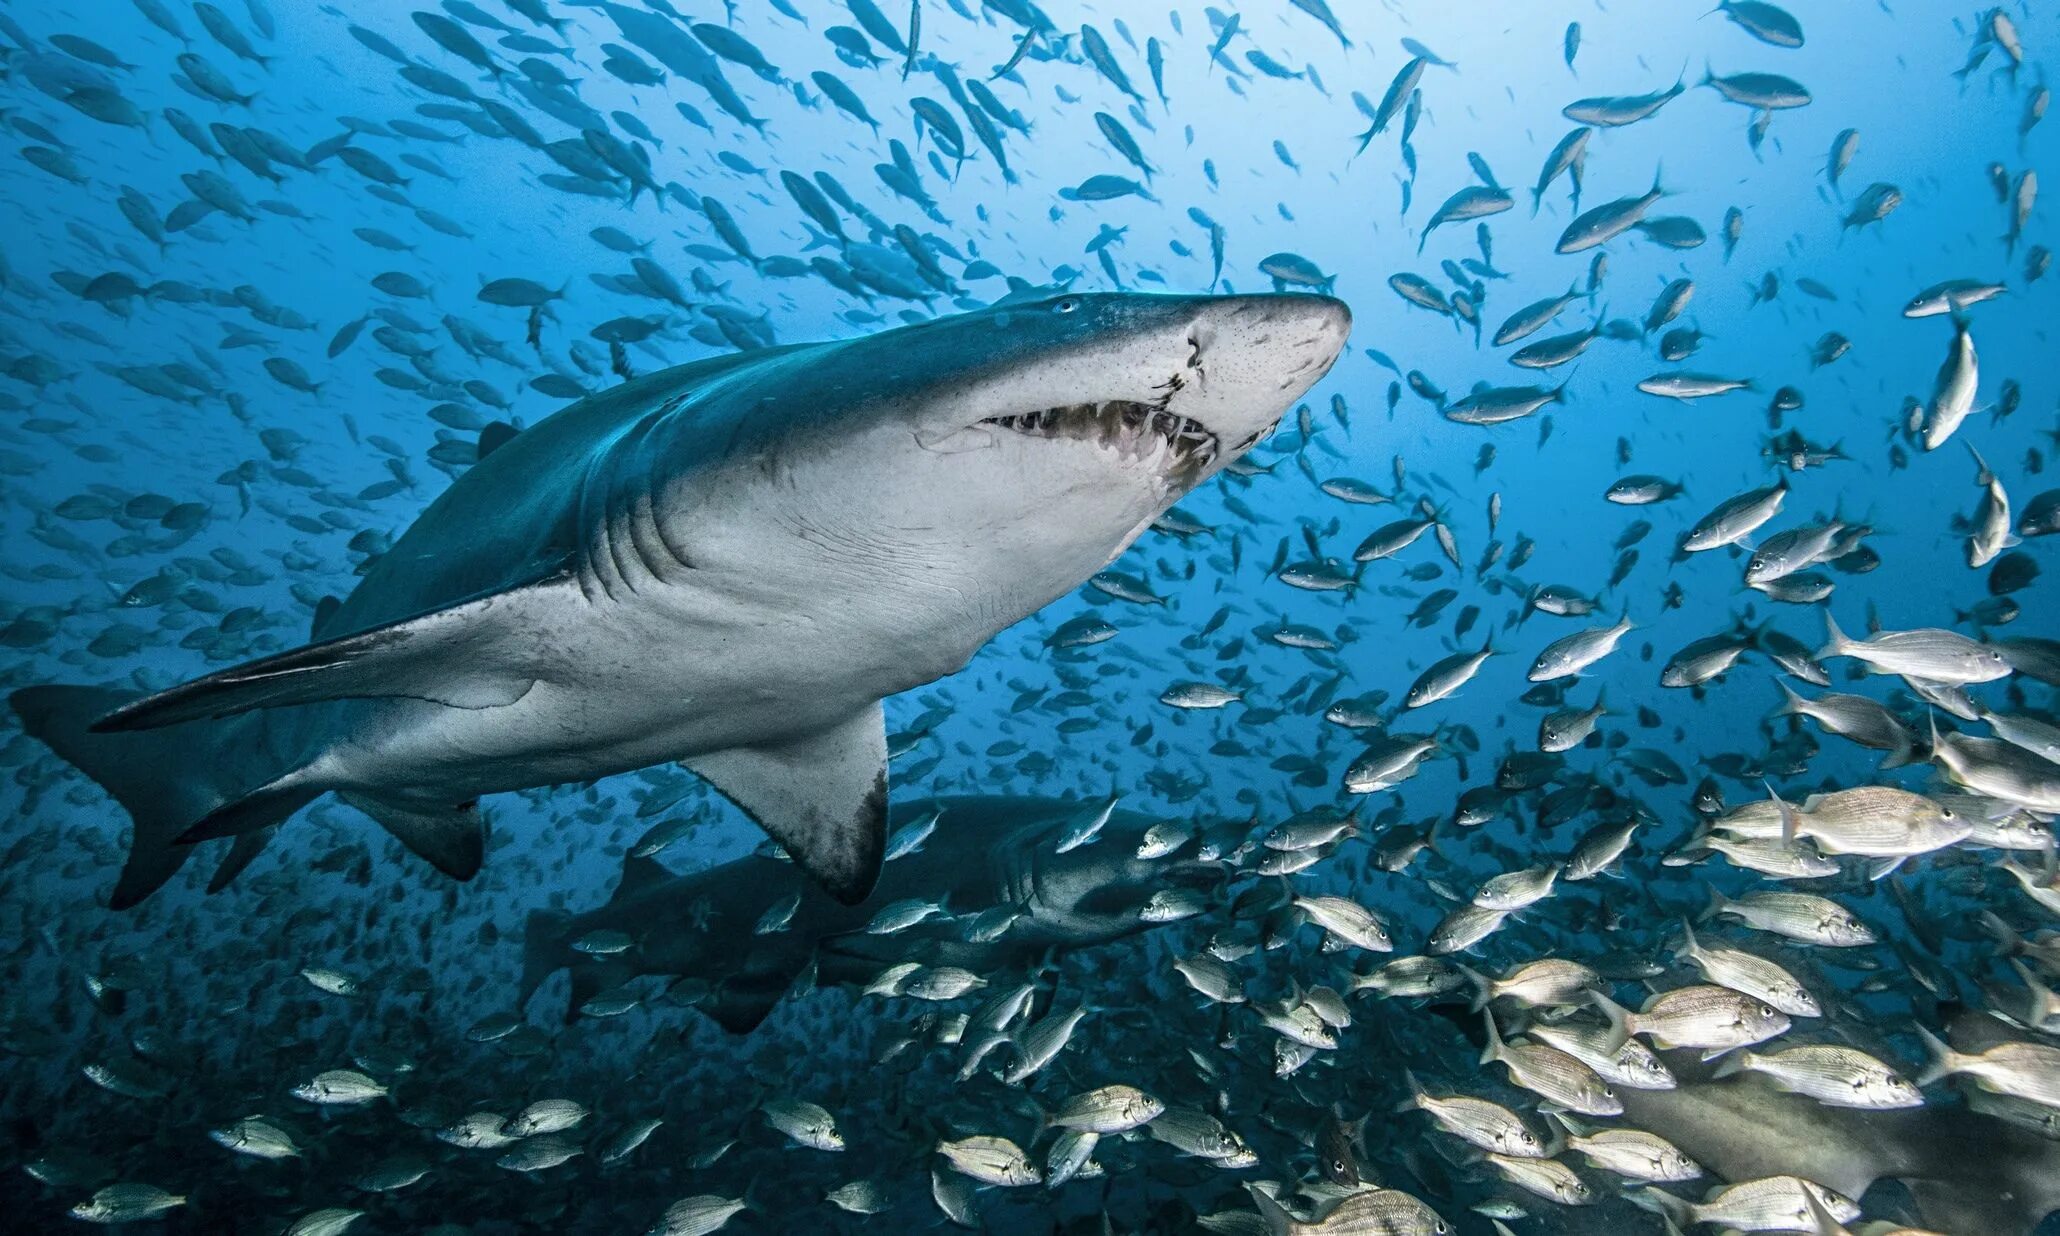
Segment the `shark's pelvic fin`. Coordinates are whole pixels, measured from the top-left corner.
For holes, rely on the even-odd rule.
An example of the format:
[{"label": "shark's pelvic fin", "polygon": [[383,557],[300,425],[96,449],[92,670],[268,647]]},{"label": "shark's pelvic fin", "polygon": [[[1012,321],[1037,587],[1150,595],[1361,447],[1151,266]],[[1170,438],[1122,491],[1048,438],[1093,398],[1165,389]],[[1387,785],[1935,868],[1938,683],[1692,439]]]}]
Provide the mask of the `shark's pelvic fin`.
[{"label": "shark's pelvic fin", "polygon": [[340,793],[338,797],[371,817],[411,851],[448,876],[464,882],[477,874],[484,859],[485,825],[475,802],[440,808],[416,803],[405,803],[353,793]]},{"label": "shark's pelvic fin", "polygon": [[838,726],[778,743],[731,749],[694,757],[684,764],[736,803],[787,850],[799,866],[845,904],[857,904],[869,896],[879,876],[884,854],[887,797],[885,729],[882,708],[875,701]]},{"label": "shark's pelvic fin", "polygon": [[95,732],[124,732],[231,715],[255,709],[361,697],[413,697],[465,708],[499,707],[519,700],[534,684],[534,675],[526,672],[533,655],[533,601],[550,590],[574,588],[566,577],[555,575],[521,587],[469,600],[437,611],[306,646],[223,670],[119,706],[92,724]]},{"label": "shark's pelvic fin", "polygon": [[236,837],[228,854],[218,866],[207,887],[208,894],[219,893],[228,887],[270,843],[279,831],[275,825],[240,834]]},{"label": "shark's pelvic fin", "polygon": [[309,787],[296,769],[271,782],[251,790],[213,810],[175,837],[174,843],[185,845],[226,837],[240,837],[276,825],[319,797],[325,791],[320,787]]}]

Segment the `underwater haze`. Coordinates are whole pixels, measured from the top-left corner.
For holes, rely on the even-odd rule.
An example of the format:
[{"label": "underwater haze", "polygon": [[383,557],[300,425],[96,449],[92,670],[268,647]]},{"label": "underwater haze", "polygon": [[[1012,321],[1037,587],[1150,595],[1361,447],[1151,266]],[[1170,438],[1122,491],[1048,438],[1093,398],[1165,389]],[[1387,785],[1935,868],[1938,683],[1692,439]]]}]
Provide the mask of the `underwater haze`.
[{"label": "underwater haze", "polygon": [[0,1116],[0,1228],[310,1236],[905,1232],[1534,1234],[2060,1232],[2060,602],[2056,282],[2039,174],[2056,136],[2044,63],[2060,27],[2040,6],[1813,0],[1417,3],[1380,0],[0,0],[0,691]]}]

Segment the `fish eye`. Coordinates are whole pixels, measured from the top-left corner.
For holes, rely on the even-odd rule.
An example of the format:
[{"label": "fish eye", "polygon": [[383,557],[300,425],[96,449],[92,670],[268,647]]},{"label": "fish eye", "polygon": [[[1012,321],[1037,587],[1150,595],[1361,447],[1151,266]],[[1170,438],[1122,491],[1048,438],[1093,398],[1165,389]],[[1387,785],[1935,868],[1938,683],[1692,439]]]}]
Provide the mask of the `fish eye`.
[{"label": "fish eye", "polygon": [[1076,311],[1080,306],[1079,299],[1072,297],[1065,297],[1054,302],[1052,306],[1053,312],[1060,314],[1070,314]]}]

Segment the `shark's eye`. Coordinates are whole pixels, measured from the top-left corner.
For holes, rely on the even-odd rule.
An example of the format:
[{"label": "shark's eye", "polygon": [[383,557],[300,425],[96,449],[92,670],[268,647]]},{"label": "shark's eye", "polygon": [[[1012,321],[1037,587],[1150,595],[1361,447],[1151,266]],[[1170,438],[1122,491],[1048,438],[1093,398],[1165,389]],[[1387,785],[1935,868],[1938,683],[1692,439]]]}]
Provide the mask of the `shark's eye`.
[{"label": "shark's eye", "polygon": [[1067,297],[1057,300],[1052,307],[1054,312],[1060,314],[1069,314],[1075,312],[1080,306],[1079,299]]}]

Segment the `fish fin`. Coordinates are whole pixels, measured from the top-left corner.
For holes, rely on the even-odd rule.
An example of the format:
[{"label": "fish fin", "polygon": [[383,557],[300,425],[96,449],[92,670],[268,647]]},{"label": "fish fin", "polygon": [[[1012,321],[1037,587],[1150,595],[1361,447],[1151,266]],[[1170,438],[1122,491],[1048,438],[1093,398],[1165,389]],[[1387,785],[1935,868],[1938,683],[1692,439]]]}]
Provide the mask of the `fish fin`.
[{"label": "fish fin", "polygon": [[1662,1216],[1669,1236],[1680,1236],[1682,1229],[1695,1223],[1694,1204],[1652,1185],[1624,1192],[1623,1197],[1643,1209]]},{"label": "fish fin", "polygon": [[229,668],[119,706],[92,724],[95,733],[127,732],[269,708],[346,698],[412,697],[464,708],[487,708],[515,703],[535,684],[530,668],[539,622],[529,601],[576,587],[569,575],[554,575],[537,582]]},{"label": "fish fin", "polygon": [[552,974],[570,964],[564,937],[572,920],[570,913],[553,909],[541,909],[530,912],[525,922],[522,978],[515,1007],[519,1010],[526,1006],[535,993]]},{"label": "fish fin", "polygon": [[513,440],[520,431],[508,422],[497,420],[489,423],[479,432],[476,449],[478,460],[484,460],[495,450]]},{"label": "fish fin", "polygon": [[[1403,1074],[1409,1093],[1408,1097],[1398,1102],[1391,1110],[1396,1114],[1406,1113],[1418,1109],[1420,1099],[1425,1093],[1420,1080],[1411,1069],[1405,1068]],[[1484,1057],[1483,1063],[1487,1063]]]},{"label": "fish fin", "polygon": [[887,797],[886,747],[883,711],[876,700],[836,727],[782,741],[709,753],[684,761],[685,766],[732,800],[789,852],[798,865],[846,905],[859,904],[873,891],[883,863]]},{"label": "fish fin", "polygon": [[2025,988],[2026,1012],[2023,1019],[2028,1026],[2038,1026],[2043,1020],[2046,1008],[2053,1002],[2054,994],[2052,987],[2043,981],[2039,974],[2013,956],[2008,962]]},{"label": "fish fin", "polygon": [[1824,611],[1827,636],[1825,644],[1814,653],[1812,659],[1820,662],[1828,658],[1846,656],[1857,645],[1847,637],[1837,624],[1828,605]]},{"label": "fish fin", "polygon": [[1721,890],[1712,887],[1708,889],[1709,899],[1707,906],[1698,916],[1697,921],[1711,921],[1721,914],[1733,903],[1723,895]]},{"label": "fish fin", "polygon": [[475,802],[441,807],[400,802],[357,794],[340,794],[342,799],[371,817],[411,851],[451,878],[467,882],[477,873],[483,861],[485,842],[485,824]]},{"label": "fish fin", "polygon": [[724,983],[697,1006],[728,1033],[742,1035],[755,1030],[770,1014],[786,993],[793,976],[745,976]]},{"label": "fish fin", "polygon": [[1269,1236],[1286,1236],[1301,1226],[1284,1206],[1272,1196],[1256,1186],[1248,1184],[1247,1189],[1260,1217],[1266,1225]]},{"label": "fish fin", "polygon": [[1782,694],[1782,700],[1765,718],[1770,721],[1780,717],[1798,715],[1802,706],[1806,701],[1796,692],[1790,688],[1784,680],[1776,678],[1776,684]]},{"label": "fish fin", "polygon": [[1495,1020],[1492,1009],[1483,1009],[1486,1037],[1486,1042],[1481,1057],[1481,1064],[1486,1065],[1504,1057],[1504,1044]]},{"label": "fish fin", "polygon": [[228,852],[210,879],[206,889],[209,894],[216,894],[227,888],[271,842],[278,832],[276,826],[267,826],[239,834],[234,840]]},{"label": "fish fin", "polygon": [[1865,865],[1867,877],[1870,882],[1878,882],[1893,874],[1906,862],[1909,855],[1870,858]]},{"label": "fish fin", "polygon": [[173,838],[173,844],[186,845],[227,837],[238,837],[279,824],[325,792],[322,788],[310,787],[304,781],[300,770],[295,770],[217,807]]},{"label": "fish fin", "polygon": [[1600,992],[1590,991],[1588,995],[1591,1003],[1609,1022],[1609,1036],[1604,1042],[1603,1053],[1612,1057],[1621,1050],[1631,1036],[1630,1013],[1626,1008]]},{"label": "fish fin", "polygon": [[634,967],[619,957],[581,957],[569,964],[570,995],[564,1019],[568,1024],[579,1019],[584,1005],[598,995],[621,986],[635,978]]},{"label": "fish fin", "polygon": [[339,597],[325,594],[318,599],[314,608],[310,631],[310,641],[319,639],[319,633],[328,622],[341,607],[342,603]]},{"label": "fish fin", "polygon": [[1799,836],[1800,820],[1796,808],[1781,798],[1769,783],[1763,780],[1771,801],[1776,808],[1781,825],[1780,837],[1784,846],[1793,848]]},{"label": "fish fin", "polygon": [[608,903],[612,905],[675,878],[675,874],[653,857],[632,855],[625,859],[620,880]]},{"label": "fish fin", "polygon": [[[146,734],[102,734],[93,729],[94,720],[136,698],[134,693],[97,687],[37,686],[16,691],[8,698],[25,731],[96,782],[130,814],[133,826],[128,856],[109,902],[113,909],[131,908],[169,880],[192,853],[190,847],[176,844],[174,839],[193,822],[222,807],[229,798],[219,781],[238,767],[240,753],[262,749],[261,720],[175,727]],[[282,821],[283,814],[259,824]]]},{"label": "fish fin", "polygon": [[1915,1025],[1914,1029],[1928,1053],[1928,1062],[1915,1080],[1915,1084],[1921,1088],[1935,1084],[1958,1070],[1962,1058],[1945,1042],[1920,1025]]},{"label": "fish fin", "polygon": [[1479,1012],[1487,1008],[1492,999],[1492,989],[1490,981],[1484,975],[1461,964],[1454,963],[1453,968],[1475,989],[1471,1002],[1471,1011]]}]

